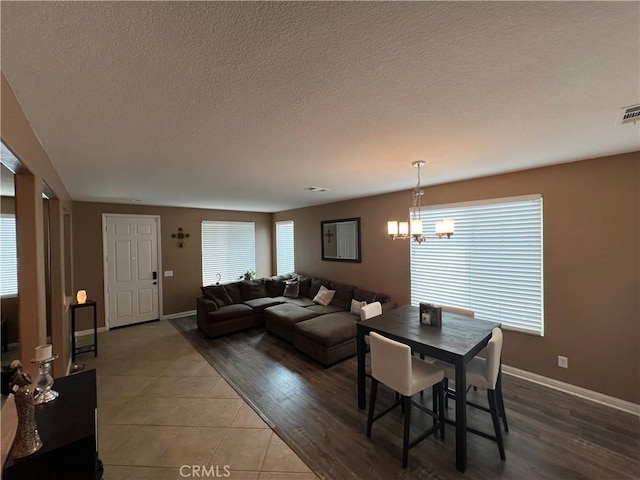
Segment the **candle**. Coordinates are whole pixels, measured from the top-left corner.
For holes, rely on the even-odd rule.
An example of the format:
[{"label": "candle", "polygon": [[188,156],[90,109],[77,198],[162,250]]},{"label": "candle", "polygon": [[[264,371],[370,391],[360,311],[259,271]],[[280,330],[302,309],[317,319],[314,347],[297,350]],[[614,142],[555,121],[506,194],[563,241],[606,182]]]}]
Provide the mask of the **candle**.
[{"label": "candle", "polygon": [[52,345],[48,344],[44,345],[36,346],[35,351],[35,360],[38,361],[43,361],[48,359],[52,357]]}]

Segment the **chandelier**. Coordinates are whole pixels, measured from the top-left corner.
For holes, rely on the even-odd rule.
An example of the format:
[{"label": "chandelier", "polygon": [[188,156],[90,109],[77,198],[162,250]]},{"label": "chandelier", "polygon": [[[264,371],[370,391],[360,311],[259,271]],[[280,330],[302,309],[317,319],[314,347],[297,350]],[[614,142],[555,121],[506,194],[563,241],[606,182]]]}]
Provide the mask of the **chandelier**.
[{"label": "chandelier", "polygon": [[[409,217],[409,221],[387,221],[388,233],[393,240],[399,239],[404,240],[412,238],[416,242],[421,243],[427,239],[423,232],[423,225],[420,217],[420,213],[422,205],[422,197],[424,193],[421,188],[421,184],[420,169],[425,165],[425,161],[416,161],[411,164],[418,169],[418,179],[417,184],[412,193],[412,203]],[[445,236],[449,239],[454,232],[454,219],[446,219],[435,222],[435,237],[440,238]]]}]

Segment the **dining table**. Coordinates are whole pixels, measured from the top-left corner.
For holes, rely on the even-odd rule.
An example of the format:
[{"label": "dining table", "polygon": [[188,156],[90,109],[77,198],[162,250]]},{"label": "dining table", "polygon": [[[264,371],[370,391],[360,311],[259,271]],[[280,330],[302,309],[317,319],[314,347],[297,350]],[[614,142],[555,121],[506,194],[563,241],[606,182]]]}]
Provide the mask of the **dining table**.
[{"label": "dining table", "polygon": [[386,337],[410,346],[414,353],[434,358],[454,365],[456,390],[455,402],[456,456],[456,468],[463,473],[467,469],[467,425],[466,416],[467,404],[466,367],[470,360],[486,346],[492,335],[492,330],[496,327],[501,327],[500,323],[478,319],[471,317],[442,311],[441,326],[421,323],[419,307],[407,305],[384,312],[380,315],[357,323],[357,380],[358,406],[361,410],[366,408],[365,358],[367,349],[365,338],[370,332],[375,332]]}]

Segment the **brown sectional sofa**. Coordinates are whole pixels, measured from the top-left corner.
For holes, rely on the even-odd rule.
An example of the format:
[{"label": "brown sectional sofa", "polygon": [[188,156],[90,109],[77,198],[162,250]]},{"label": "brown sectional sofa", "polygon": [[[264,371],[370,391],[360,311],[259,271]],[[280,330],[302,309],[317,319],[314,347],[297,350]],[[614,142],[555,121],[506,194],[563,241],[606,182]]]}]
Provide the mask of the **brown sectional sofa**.
[{"label": "brown sectional sofa", "polygon": [[[319,278],[295,274],[202,287],[202,294],[197,297],[197,326],[208,336],[215,337],[252,327],[265,325],[267,331],[290,343],[299,350],[327,366],[354,355],[356,351],[356,325],[360,316],[350,313],[351,301],[381,302],[385,311],[397,307],[396,303],[389,300],[387,295],[365,290]],[[322,285],[336,292],[330,305],[320,305],[312,301]],[[284,296],[287,281],[298,281],[298,297]]]}]

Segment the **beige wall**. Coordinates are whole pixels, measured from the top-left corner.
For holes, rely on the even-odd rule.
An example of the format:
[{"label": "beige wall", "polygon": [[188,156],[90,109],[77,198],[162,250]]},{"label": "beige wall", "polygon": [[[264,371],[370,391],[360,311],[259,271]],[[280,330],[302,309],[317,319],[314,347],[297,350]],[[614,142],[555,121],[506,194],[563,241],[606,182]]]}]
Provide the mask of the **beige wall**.
[{"label": "beige wall", "polygon": [[[503,360],[505,364],[632,402],[640,402],[640,154],[632,153],[435,186],[424,189],[426,204],[439,204],[538,193],[544,195],[544,229],[545,337],[506,331]],[[408,191],[274,214],[274,221],[295,220],[296,270],[385,292],[402,305],[410,301],[409,244],[404,241],[391,241],[386,234],[386,220],[405,217],[411,201]],[[361,216],[362,244],[362,264],[320,261],[320,221],[325,220]],[[557,355],[569,357],[569,369],[557,368]]]},{"label": "beige wall", "polygon": [[[104,326],[104,292],[102,228],[102,215],[106,213],[121,214],[160,215],[161,229],[161,254],[163,271],[173,270],[173,277],[165,277],[159,271],[163,299],[162,312],[164,316],[196,309],[195,299],[202,285],[201,274],[201,224],[202,220],[237,221],[255,221],[256,247],[256,272],[258,276],[271,276],[271,257],[272,215],[265,213],[237,212],[233,211],[180,208],[82,202],[74,202],[73,242],[74,246],[74,279],[76,287],[86,289],[90,297],[98,301],[98,324]],[[177,246],[177,240],[170,237],[180,226],[190,235],[182,249]],[[89,322],[85,319],[80,319],[78,326],[78,330],[90,328]]]}]

